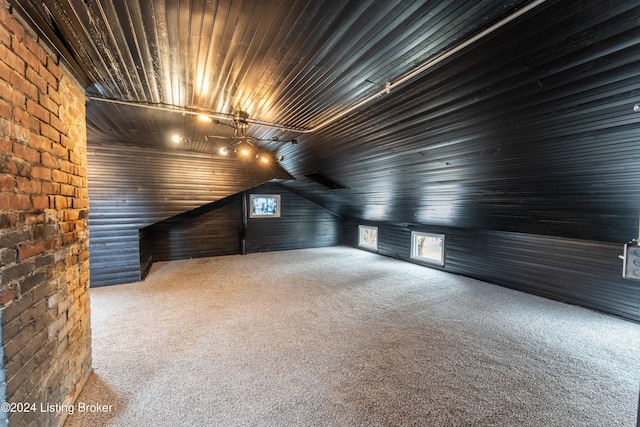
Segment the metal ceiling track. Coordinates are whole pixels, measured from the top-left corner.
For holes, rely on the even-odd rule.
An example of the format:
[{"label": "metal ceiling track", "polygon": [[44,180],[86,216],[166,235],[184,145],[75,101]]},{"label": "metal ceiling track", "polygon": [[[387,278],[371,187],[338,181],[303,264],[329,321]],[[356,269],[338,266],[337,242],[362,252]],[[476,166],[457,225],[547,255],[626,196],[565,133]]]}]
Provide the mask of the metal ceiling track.
[{"label": "metal ceiling track", "polygon": [[[372,95],[334,115],[330,118],[311,128],[301,128],[279,123],[256,119],[246,118],[246,123],[302,134],[313,133],[323,128],[385,95],[390,94],[392,90],[402,86],[433,67],[473,44],[544,3],[547,0],[536,0],[506,17],[470,38],[435,58],[417,67],[394,82],[387,82],[384,88]],[[233,121],[237,118],[236,114],[231,114],[216,112],[211,112],[164,104],[155,104],[98,97],[94,96],[87,96],[88,100],[112,103],[191,115],[204,115],[214,119],[228,120]]]}]

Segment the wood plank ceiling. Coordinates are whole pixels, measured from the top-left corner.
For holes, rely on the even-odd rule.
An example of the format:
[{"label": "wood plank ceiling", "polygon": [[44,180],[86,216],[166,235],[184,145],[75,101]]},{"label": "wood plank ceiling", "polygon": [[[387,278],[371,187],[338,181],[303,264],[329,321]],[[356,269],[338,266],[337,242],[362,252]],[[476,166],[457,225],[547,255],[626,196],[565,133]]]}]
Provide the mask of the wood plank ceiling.
[{"label": "wood plank ceiling", "polygon": [[[118,105],[93,99],[88,102],[88,139],[95,142],[178,149],[168,141],[173,132],[185,136],[179,149],[216,154],[231,132],[228,126],[198,123],[194,116],[170,111],[218,113],[224,125],[236,111],[247,111],[250,121],[247,133],[261,140],[255,144],[285,158],[280,165],[296,179],[284,185],[344,217],[381,221],[415,223],[511,231],[615,242],[636,237],[640,200],[640,114],[633,109],[640,101],[640,4],[634,0],[543,0],[428,1],[346,0],[232,0],[133,0],[121,3],[92,0],[11,0],[11,4],[29,16],[86,84],[89,97],[132,102]],[[305,177],[319,171],[349,188],[330,190]],[[395,85],[414,70],[444,55],[448,57],[403,83]],[[528,11],[484,35],[483,31],[529,7]],[[456,48],[479,35],[483,37],[463,49]],[[161,108],[141,108],[133,103]]]}]

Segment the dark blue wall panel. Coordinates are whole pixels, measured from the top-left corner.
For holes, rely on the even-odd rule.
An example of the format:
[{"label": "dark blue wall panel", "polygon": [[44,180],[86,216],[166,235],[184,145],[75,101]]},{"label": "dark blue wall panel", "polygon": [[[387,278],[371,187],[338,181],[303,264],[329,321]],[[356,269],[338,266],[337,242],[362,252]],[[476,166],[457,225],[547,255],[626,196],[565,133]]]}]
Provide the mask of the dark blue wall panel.
[{"label": "dark blue wall panel", "polygon": [[141,264],[144,272],[152,262],[180,259],[239,254],[241,250],[240,239],[242,224],[242,209],[241,196],[237,194],[218,201],[167,219],[140,230]]},{"label": "dark blue wall panel", "polygon": [[246,192],[247,202],[251,194],[279,194],[281,198],[281,216],[276,218],[271,217],[261,218],[248,218],[246,234],[246,249],[247,253],[296,249],[304,248],[334,246],[341,243],[343,222],[341,218],[321,207],[277,184],[270,183],[262,185]]},{"label": "dark blue wall panel", "polygon": [[622,278],[622,261],[617,257],[624,251],[621,244],[607,243],[519,233],[431,226],[417,224],[373,222],[369,221],[347,220],[345,224],[344,244],[358,247],[358,224],[378,226],[378,253],[411,262],[417,262],[410,259],[411,230],[445,234],[445,266],[439,269],[464,275],[518,290],[590,308],[640,322],[640,282]]}]

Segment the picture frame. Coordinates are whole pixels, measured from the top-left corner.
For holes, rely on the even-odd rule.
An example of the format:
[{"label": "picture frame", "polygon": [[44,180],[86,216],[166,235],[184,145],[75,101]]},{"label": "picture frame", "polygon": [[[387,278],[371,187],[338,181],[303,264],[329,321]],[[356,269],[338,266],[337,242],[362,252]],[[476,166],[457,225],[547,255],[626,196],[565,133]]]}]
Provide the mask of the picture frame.
[{"label": "picture frame", "polygon": [[274,194],[250,194],[249,199],[249,218],[277,218],[281,216],[281,196]]}]

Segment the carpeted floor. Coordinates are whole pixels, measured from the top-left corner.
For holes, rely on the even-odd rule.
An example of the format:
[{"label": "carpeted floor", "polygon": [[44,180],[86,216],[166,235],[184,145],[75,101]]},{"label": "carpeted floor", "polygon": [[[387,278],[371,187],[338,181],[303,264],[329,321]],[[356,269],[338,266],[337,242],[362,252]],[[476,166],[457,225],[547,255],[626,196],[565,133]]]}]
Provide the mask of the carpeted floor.
[{"label": "carpeted floor", "polygon": [[145,282],[91,289],[94,371],[78,402],[112,406],[107,412],[70,414],[66,426],[465,426],[635,426],[640,380],[640,325],[625,320],[347,247],[336,247],[156,263]]}]

